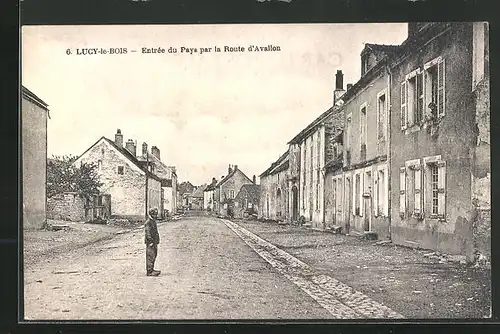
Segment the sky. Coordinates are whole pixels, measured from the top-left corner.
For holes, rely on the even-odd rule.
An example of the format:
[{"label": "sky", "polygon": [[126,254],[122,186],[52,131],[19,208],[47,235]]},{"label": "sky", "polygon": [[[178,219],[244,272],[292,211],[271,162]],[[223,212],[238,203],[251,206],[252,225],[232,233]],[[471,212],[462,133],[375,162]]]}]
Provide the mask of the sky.
[{"label": "sky", "polygon": [[[121,129],[125,141],[136,140],[139,153],[143,142],[160,149],[164,164],[176,166],[179,180],[199,185],[227,174],[228,164],[236,165],[249,177],[260,174],[287,149],[287,142],[332,105],[336,70],[344,72],[344,89],[348,83],[356,83],[360,76],[360,55],[365,43],[400,44],[407,38],[407,23],[368,24],[162,25],[90,26],[23,26],[22,31],[22,84],[48,104],[51,117],[48,122],[48,155],[80,155],[102,136],[113,139],[117,129]],[[127,48],[127,54],[107,54],[77,55],[77,48]],[[265,46],[272,45],[281,48],[276,52],[224,52],[224,46],[248,48],[249,45]],[[165,48],[165,53],[145,54],[140,51],[144,48]],[[198,53],[181,52],[181,47],[198,49]],[[199,53],[200,48],[211,48],[212,52]],[[170,47],[177,49],[177,53],[167,53]],[[215,46],[221,47],[221,52],[214,52]]]}]

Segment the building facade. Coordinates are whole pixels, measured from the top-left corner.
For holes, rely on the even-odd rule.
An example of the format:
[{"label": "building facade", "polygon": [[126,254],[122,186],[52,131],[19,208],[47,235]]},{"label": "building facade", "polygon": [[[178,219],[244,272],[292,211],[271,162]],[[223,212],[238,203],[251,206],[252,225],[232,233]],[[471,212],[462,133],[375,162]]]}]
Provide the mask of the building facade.
[{"label": "building facade", "polygon": [[216,205],[218,209],[218,214],[225,216],[231,216],[234,212],[234,200],[241,188],[245,184],[250,184],[254,183],[238,168],[238,164],[233,166],[229,165],[228,169],[228,173],[216,186],[215,192],[216,194]]},{"label": "building facade", "polygon": [[288,221],[290,216],[288,199],[289,201],[289,152],[288,150],[272,163],[270,167],[260,175],[260,200],[258,218],[263,219],[282,221]]},{"label": "building facade", "polygon": [[242,186],[235,199],[235,218],[246,218],[254,215],[258,216],[259,211],[260,193],[260,185],[255,184],[255,179],[253,184],[245,184]]},{"label": "building facade", "polygon": [[395,46],[367,44],[361,54],[362,67],[360,80],[356,83],[342,96],[344,113],[343,168],[344,187],[343,202],[343,228],[348,233],[356,233],[375,232],[381,238],[390,238],[389,162],[389,117],[390,95],[390,75],[387,69],[387,64],[395,50]]},{"label": "building facade", "polygon": [[[485,26],[472,23],[409,23],[409,37],[401,46],[400,53],[391,67],[393,100],[393,113],[391,128],[393,166],[391,175],[392,201],[392,214],[391,235],[394,243],[438,250],[447,253],[472,255],[473,218],[476,207],[473,201],[480,201],[484,207],[489,207],[489,153],[483,155],[479,152],[489,152],[489,130],[489,107],[476,89],[488,80],[485,69],[485,30]],[[482,146],[481,137],[487,144]]]},{"label": "building facade", "polygon": [[214,194],[215,188],[218,182],[214,176],[211,183],[205,188],[203,195],[203,202],[204,210],[210,211],[214,211],[215,193]]},{"label": "building facade", "polygon": [[95,163],[98,167],[99,181],[104,184],[101,187],[101,193],[111,196],[111,218],[122,218],[137,221],[141,221],[145,220],[148,209],[155,208],[162,211],[162,194],[161,181],[159,177],[149,170],[130,152],[123,145],[123,136],[118,128],[114,141],[104,137],[102,137],[81,155],[76,160],[73,164],[78,165],[81,163]]},{"label": "building facade", "polygon": [[49,114],[48,105],[42,100],[24,86],[22,86],[21,93],[21,127],[22,149],[21,163],[22,167],[22,181],[23,225],[23,229],[42,229],[46,224],[46,191],[47,147],[47,122]]}]

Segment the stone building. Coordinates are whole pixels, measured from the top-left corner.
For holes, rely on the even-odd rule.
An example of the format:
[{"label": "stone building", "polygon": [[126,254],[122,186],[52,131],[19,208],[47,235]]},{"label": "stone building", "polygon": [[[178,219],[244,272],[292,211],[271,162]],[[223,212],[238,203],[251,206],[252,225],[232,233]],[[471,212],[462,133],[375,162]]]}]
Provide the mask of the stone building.
[{"label": "stone building", "polygon": [[259,210],[260,194],[260,185],[256,185],[255,175],[253,179],[253,184],[246,184],[242,186],[235,199],[235,217],[240,218],[246,218],[252,215],[258,215]]},{"label": "stone building", "polygon": [[267,219],[279,221],[288,221],[289,215],[289,183],[289,151],[287,150],[265,171],[260,176],[260,209],[257,216],[262,219]]},{"label": "stone building", "polygon": [[24,86],[22,86],[21,93],[21,136],[22,154],[21,158],[22,172],[22,197],[23,219],[22,223],[24,229],[42,229],[46,224],[46,178],[47,156],[47,120],[49,116],[49,110],[47,104]]},{"label": "stone building", "polygon": [[208,185],[204,184],[200,186],[199,186],[189,195],[188,196],[190,197],[191,209],[196,210],[203,210],[204,198],[204,192]]},{"label": "stone building", "polygon": [[250,184],[254,183],[238,168],[238,164],[233,166],[229,165],[228,170],[228,174],[224,177],[221,180],[216,186],[215,190],[216,196],[216,206],[218,209],[217,213],[223,216],[230,215],[234,213],[234,200],[241,188],[245,184]]},{"label": "stone building", "polygon": [[472,238],[477,210],[486,209],[480,217],[487,219],[483,224],[489,225],[490,190],[489,91],[489,60],[487,26],[483,23],[433,23],[415,22],[408,25],[408,38],[402,45],[390,68],[392,104],[391,133],[391,167],[392,211],[391,236],[394,243],[437,250],[448,253],[472,255],[473,242]]},{"label": "stone building", "polygon": [[218,182],[215,177],[213,179],[212,177],[212,182],[205,188],[203,196],[204,202],[203,200],[204,206],[203,204],[204,210],[210,211],[213,211],[214,209],[215,194],[214,191],[216,186]]},{"label": "stone building", "polygon": [[347,233],[357,233],[374,232],[381,238],[390,238],[389,164],[389,119],[390,93],[390,73],[387,68],[390,58],[397,49],[397,46],[387,45],[366,44],[361,54],[362,66],[360,79],[342,95],[344,113],[343,166],[344,189],[343,204],[343,220],[342,225]]},{"label": "stone building", "polygon": [[141,164],[149,163],[153,173],[160,178],[163,195],[163,208],[164,214],[175,214],[177,206],[177,197],[176,193],[177,189],[177,181],[176,166],[168,166],[161,161],[160,149],[156,146],[151,146],[151,151],[149,154],[147,143],[142,143],[142,153],[137,156],[136,147],[136,143],[130,139],[126,143],[126,149],[139,159]]},{"label": "stone building", "polygon": [[288,201],[289,221],[294,221],[301,216],[316,229],[324,229],[331,224],[326,222],[325,193],[325,184],[326,164],[338,157],[341,151],[338,136],[342,129],[343,121],[342,97],[345,91],[343,87],[343,72],[339,70],[336,74],[336,86],[333,96],[332,106],[306,127],[289,142],[290,171],[288,180],[290,189]]},{"label": "stone building", "polygon": [[137,159],[133,153],[126,149],[123,145],[123,135],[118,128],[114,141],[103,136],[76,159],[75,165],[82,163],[95,163],[98,167],[98,173],[100,181],[103,185],[101,187],[101,192],[111,196],[111,218],[123,218],[138,221],[144,221],[147,211],[152,208],[156,208],[162,213],[162,191],[160,178],[151,171],[152,165],[148,168]]}]

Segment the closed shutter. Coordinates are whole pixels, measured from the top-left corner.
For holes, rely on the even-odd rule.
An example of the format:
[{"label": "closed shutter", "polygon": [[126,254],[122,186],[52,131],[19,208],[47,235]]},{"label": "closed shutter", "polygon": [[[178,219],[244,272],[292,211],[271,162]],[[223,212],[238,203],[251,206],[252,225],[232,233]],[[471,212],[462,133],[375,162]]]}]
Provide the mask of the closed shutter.
[{"label": "closed shutter", "polygon": [[364,202],[364,196],[363,198],[364,190],[364,172],[361,172],[360,175],[360,216],[363,216]]},{"label": "closed shutter", "polygon": [[387,168],[385,168],[384,171],[384,200],[385,198],[384,205],[384,213],[386,217],[389,217],[389,200],[388,183],[389,177]]},{"label": "closed shutter", "polygon": [[406,212],[406,168],[401,166],[400,171],[400,214],[405,214]]},{"label": "closed shutter", "polygon": [[405,80],[401,85],[401,129],[403,130],[407,128],[407,84]]},{"label": "closed shutter", "polygon": [[414,213],[421,213],[422,195],[421,184],[422,186],[421,170],[421,166],[419,165],[415,165],[414,168]]},{"label": "closed shutter", "polygon": [[441,117],[445,115],[445,62],[443,59],[442,61],[438,63],[438,117]]},{"label": "closed shutter", "polygon": [[446,207],[446,162],[442,161],[441,161],[437,163],[438,171],[438,215],[444,218]]},{"label": "closed shutter", "polygon": [[373,212],[376,217],[378,216],[378,190],[378,171],[374,170],[373,175],[373,203]]}]

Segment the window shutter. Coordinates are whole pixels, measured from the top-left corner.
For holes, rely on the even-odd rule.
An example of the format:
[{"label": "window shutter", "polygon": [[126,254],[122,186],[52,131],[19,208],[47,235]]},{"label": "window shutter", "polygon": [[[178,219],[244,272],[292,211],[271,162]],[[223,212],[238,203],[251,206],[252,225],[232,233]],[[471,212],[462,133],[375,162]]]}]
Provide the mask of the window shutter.
[{"label": "window shutter", "polygon": [[360,199],[360,216],[363,216],[364,200],[363,193],[364,195],[364,172],[361,172],[360,175],[360,195],[359,193]]},{"label": "window shutter", "polygon": [[385,200],[383,204],[384,206],[384,212],[386,217],[390,216],[389,215],[389,200],[388,183],[389,177],[387,168],[385,168],[384,171],[384,198]]},{"label": "window shutter", "polygon": [[401,166],[400,171],[400,212],[401,214],[405,214],[406,210],[406,168]]},{"label": "window shutter", "polygon": [[403,81],[401,85],[401,129],[403,130],[407,128],[407,82]]},{"label": "window shutter", "polygon": [[421,187],[422,183],[421,174],[421,169],[420,165],[415,165],[414,168],[414,213],[421,213],[422,195],[422,191]]},{"label": "window shutter", "polygon": [[373,212],[376,217],[378,216],[378,171],[374,170],[373,175]]},{"label": "window shutter", "polygon": [[356,200],[355,202],[356,194],[356,179],[355,174],[351,174],[353,175],[352,180],[352,190],[351,188],[352,194],[352,214],[355,215],[356,205]]},{"label": "window shutter", "polygon": [[438,63],[438,117],[441,117],[445,115],[445,60],[443,59],[442,61]]},{"label": "window shutter", "polygon": [[438,169],[438,214],[441,215],[445,215],[446,203],[446,162],[442,161],[441,161],[437,163]]}]

